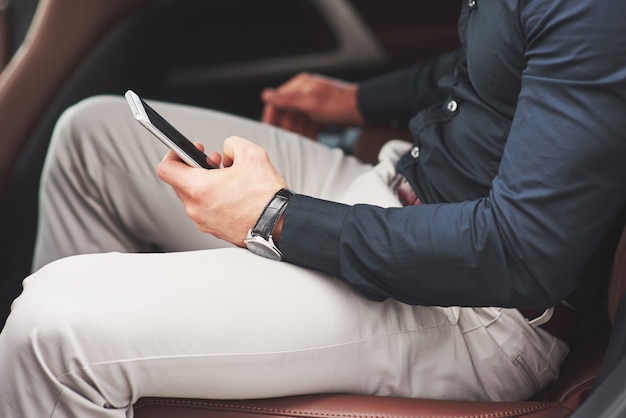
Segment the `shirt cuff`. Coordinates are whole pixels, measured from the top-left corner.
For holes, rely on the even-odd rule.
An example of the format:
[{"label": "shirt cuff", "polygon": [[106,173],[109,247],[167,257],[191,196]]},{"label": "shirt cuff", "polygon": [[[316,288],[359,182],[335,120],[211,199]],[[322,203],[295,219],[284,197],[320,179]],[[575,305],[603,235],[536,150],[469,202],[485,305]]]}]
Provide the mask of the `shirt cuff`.
[{"label": "shirt cuff", "polygon": [[305,267],[315,269],[337,277],[341,277],[339,262],[339,238],[344,219],[350,207],[346,205],[314,198],[302,195],[294,195],[290,200],[285,212],[280,240],[280,248],[286,261]]}]

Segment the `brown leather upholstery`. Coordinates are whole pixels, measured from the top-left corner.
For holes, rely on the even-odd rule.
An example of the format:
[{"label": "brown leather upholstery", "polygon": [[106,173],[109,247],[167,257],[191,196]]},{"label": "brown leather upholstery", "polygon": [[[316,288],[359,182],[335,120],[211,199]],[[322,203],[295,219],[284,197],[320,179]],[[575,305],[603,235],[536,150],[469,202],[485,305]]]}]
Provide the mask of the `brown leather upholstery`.
[{"label": "brown leather upholstery", "polygon": [[177,399],[141,399],[135,407],[135,418],[218,418],[249,418],[261,416],[269,418],[300,418],[309,417],[332,418],[383,418],[434,417],[443,416],[459,418],[500,417],[515,417],[524,416],[552,418],[567,417],[572,412],[561,404],[550,402],[512,402],[500,403],[478,402],[452,402],[429,400],[418,400],[384,397],[345,395],[312,395],[307,396],[249,401],[220,401]]},{"label": "brown leather upholstery", "polygon": [[[134,406],[136,418],[248,418],[254,416],[297,418],[307,417],[340,418],[458,417],[534,417],[568,417],[582,402],[589,393],[600,368],[610,333],[608,325],[600,324],[589,328],[581,346],[573,346],[569,355],[562,366],[559,380],[529,401],[513,402],[487,402],[443,401],[334,394],[291,397],[261,400],[230,401],[166,398],[142,398]],[[608,285],[609,313],[613,319],[619,301],[626,287],[626,227],[616,251]]]},{"label": "brown leather upholstery", "polygon": [[[80,61],[90,49],[111,26],[129,13],[151,0],[40,0],[34,18],[23,43],[11,60],[0,74],[0,126],[2,126],[2,137],[0,141],[0,197],[9,179],[14,163],[28,136],[57,91],[63,84]],[[81,16],[81,20],[74,17]]]}]

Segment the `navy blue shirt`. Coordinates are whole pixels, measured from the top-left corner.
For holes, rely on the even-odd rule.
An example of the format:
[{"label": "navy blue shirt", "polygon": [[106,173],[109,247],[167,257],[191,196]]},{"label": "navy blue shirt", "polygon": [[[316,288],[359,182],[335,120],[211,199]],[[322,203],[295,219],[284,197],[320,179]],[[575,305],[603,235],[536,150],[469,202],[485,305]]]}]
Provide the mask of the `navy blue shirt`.
[{"label": "navy blue shirt", "polygon": [[361,83],[358,104],[369,124],[408,124],[419,153],[407,154],[398,165],[424,203],[420,206],[385,209],[370,205],[348,206],[296,194],[286,210],[280,245],[288,261],[341,277],[374,301],[392,298],[411,304],[545,308],[574,293],[582,271],[613,226],[626,201],[626,4],[623,0],[475,0],[463,5],[459,21],[460,50],[419,64],[414,67]]}]

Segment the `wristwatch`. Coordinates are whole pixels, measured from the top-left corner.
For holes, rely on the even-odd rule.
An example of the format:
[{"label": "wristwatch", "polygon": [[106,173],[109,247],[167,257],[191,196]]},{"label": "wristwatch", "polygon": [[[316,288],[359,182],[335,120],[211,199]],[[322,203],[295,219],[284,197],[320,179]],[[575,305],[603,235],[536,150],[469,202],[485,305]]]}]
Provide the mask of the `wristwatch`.
[{"label": "wristwatch", "polygon": [[286,208],[287,204],[294,193],[290,189],[283,188],[277,192],[267,204],[253,228],[249,230],[246,238],[244,242],[247,248],[255,254],[268,258],[279,261],[283,260],[283,255],[274,242],[271,235],[279,220]]}]

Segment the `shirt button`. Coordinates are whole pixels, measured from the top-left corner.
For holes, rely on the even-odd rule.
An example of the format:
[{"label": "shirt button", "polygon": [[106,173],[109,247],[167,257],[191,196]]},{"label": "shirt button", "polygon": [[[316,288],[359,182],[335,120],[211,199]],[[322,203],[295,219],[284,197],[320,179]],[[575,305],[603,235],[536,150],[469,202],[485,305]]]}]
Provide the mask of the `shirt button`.
[{"label": "shirt button", "polygon": [[447,109],[451,112],[456,112],[457,108],[458,110],[458,105],[457,101],[453,100],[450,100],[447,104]]},{"label": "shirt button", "polygon": [[476,0],[468,0],[468,5],[471,9],[472,8],[476,7]]},{"label": "shirt button", "polygon": [[418,158],[420,154],[420,150],[419,147],[415,146],[411,149],[410,153],[413,158],[416,159]]}]

